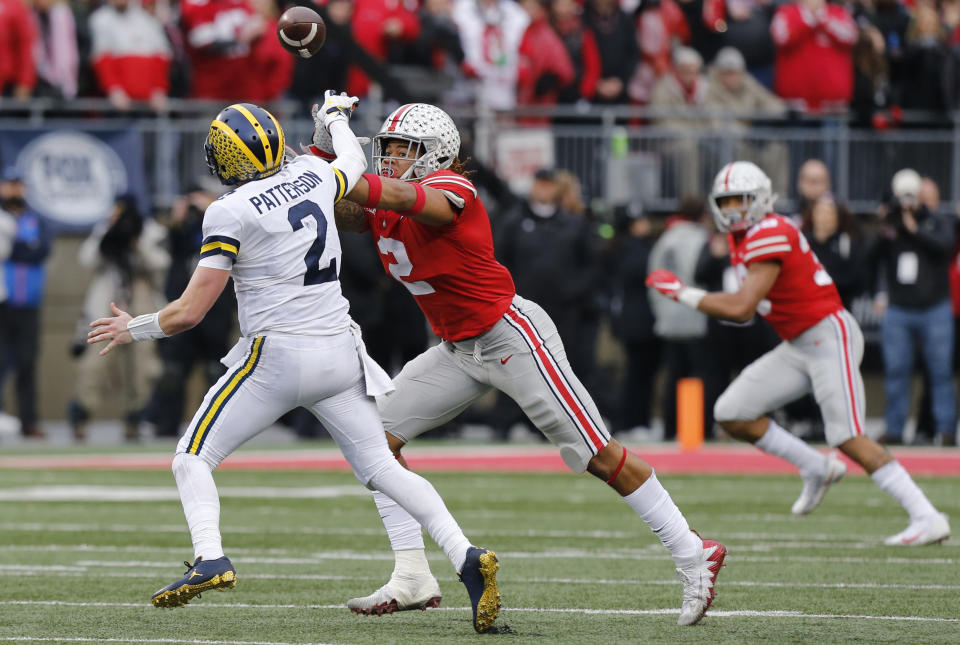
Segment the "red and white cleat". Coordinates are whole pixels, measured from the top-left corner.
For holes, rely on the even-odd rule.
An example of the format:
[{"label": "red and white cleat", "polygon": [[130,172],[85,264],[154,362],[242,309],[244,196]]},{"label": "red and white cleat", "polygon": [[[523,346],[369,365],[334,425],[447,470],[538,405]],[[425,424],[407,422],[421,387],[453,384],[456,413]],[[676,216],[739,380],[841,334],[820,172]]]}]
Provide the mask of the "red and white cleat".
[{"label": "red and white cleat", "polygon": [[347,601],[347,606],[353,613],[368,615],[376,615],[391,614],[395,612],[418,609],[439,608],[442,596],[436,579],[429,574],[415,578],[392,578],[383,586],[373,593],[365,597],[353,598]]},{"label": "red and white cleat", "polygon": [[950,536],[950,527],[947,515],[943,513],[938,513],[912,523],[903,531],[884,540],[884,545],[897,546],[920,546],[945,542]]},{"label": "red and white cleat", "polygon": [[683,584],[683,602],[677,624],[681,626],[695,625],[701,620],[711,606],[716,594],[714,585],[727,553],[727,549],[722,543],[709,539],[702,539],[701,549],[696,558],[688,565],[676,569]]},{"label": "red and white cleat", "polygon": [[823,473],[815,476],[803,478],[803,488],[800,496],[793,505],[791,510],[792,514],[798,516],[808,514],[819,506],[830,486],[843,478],[847,471],[846,464],[832,456],[827,457]]}]

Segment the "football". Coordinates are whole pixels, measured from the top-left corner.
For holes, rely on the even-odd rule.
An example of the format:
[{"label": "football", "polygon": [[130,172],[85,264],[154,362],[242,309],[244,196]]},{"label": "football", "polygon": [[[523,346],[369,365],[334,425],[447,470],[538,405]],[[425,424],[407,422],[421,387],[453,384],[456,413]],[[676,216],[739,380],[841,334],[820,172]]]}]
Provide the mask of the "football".
[{"label": "football", "polygon": [[279,18],[277,24],[277,34],[280,42],[285,49],[293,54],[308,58],[316,54],[325,42],[326,30],[324,22],[321,16],[311,9],[301,6],[294,6],[284,12]]}]

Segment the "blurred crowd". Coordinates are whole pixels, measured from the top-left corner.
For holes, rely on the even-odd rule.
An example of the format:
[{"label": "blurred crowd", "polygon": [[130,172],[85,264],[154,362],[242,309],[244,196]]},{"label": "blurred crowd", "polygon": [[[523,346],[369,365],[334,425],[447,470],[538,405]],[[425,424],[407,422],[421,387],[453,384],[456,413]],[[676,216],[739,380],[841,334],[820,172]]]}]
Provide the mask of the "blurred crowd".
[{"label": "blurred crowd", "polygon": [[[710,290],[737,290],[725,236],[717,233],[702,195],[684,198],[675,214],[647,214],[634,204],[599,219],[584,205],[579,179],[568,171],[545,168],[536,172],[528,193],[501,201],[491,214],[497,257],[513,274],[518,292],[538,301],[556,322],[572,367],[591,391],[614,433],[640,438],[673,440],[676,433],[676,382],[692,376],[704,382],[704,426],[708,438],[714,438],[713,402],[737,372],[780,341],[759,316],[748,325],[727,324],[648,293],[643,280],[651,269],[667,268],[686,283]],[[866,368],[883,371],[885,386],[884,424],[887,443],[956,444],[956,378],[960,358],[960,248],[956,214],[942,211],[937,183],[908,168],[896,173],[877,213],[854,215],[831,192],[830,170],[821,160],[808,159],[797,173],[798,210],[790,215],[836,283],[846,307],[860,319],[869,340]],[[181,294],[198,260],[204,210],[218,195],[192,186],[159,218],[144,217],[131,197],[119,195],[110,216],[96,227],[79,248],[78,262],[92,271],[72,351],[76,364],[75,392],[65,414],[76,440],[82,440],[109,393],[122,405],[127,438],[135,441],[148,426],[152,436],[176,437],[181,432],[191,374],[197,372],[208,385],[223,375],[220,361],[236,334],[234,291],[229,287],[199,327],[157,343],[125,345],[103,358],[85,344],[88,321],[110,314],[110,303],[131,311],[152,311]],[[37,416],[36,370],[47,259],[53,244],[43,219],[28,207],[25,185],[12,169],[0,179],[0,258],[5,258],[0,281],[0,381],[14,373],[19,426],[24,436],[43,437]],[[361,236],[344,236],[341,281],[354,319],[361,325],[370,355],[393,374],[431,342],[423,316],[400,284],[384,275],[376,250]],[[504,439],[525,419],[510,399],[503,398],[470,409],[457,423],[483,423]],[[802,401],[777,412],[784,425],[809,438],[823,436],[816,404]],[[323,432],[311,415],[292,413],[284,421],[304,438]],[[923,374],[922,394],[911,436],[904,435],[913,404],[911,386],[915,370]],[[598,361],[598,344],[603,336],[614,342],[621,361]]]},{"label": "blurred crowd", "polygon": [[[944,115],[960,105],[960,0],[860,0],[856,2],[733,0],[327,0],[314,6],[327,22],[326,44],[312,59],[300,59],[283,50],[275,34],[277,18],[288,5],[274,0],[0,0],[0,93],[12,99],[106,97],[117,110],[168,111],[170,97],[263,102],[286,98],[309,104],[328,86],[365,96],[375,82],[389,98],[398,78],[446,79],[444,101],[471,101],[500,111],[527,105],[627,104],[649,106],[652,122],[671,132],[659,163],[683,198],[676,213],[646,214],[635,203],[599,217],[585,205],[578,176],[544,167],[524,196],[496,195],[499,207],[491,210],[498,259],[512,271],[519,293],[540,303],[557,323],[572,365],[618,433],[648,433],[655,410],[663,411],[663,439],[675,436],[675,381],[690,375],[704,380],[706,434],[713,437],[712,402],[737,371],[778,341],[761,319],[746,327],[724,324],[660,298],[651,301],[642,280],[651,268],[668,268],[688,283],[712,290],[733,288],[725,238],[714,231],[702,197],[709,139],[697,136],[707,128],[744,133],[759,118],[848,109],[859,126],[885,129],[904,123],[905,110]],[[906,168],[892,178],[878,213],[854,214],[832,195],[828,164],[815,158],[802,162],[783,142],[749,143],[745,136],[732,155],[757,160],[781,187],[796,182],[796,212],[791,214],[873,342],[866,366],[884,370],[886,438],[901,443],[911,407],[910,376],[918,366],[925,379],[913,441],[955,444],[960,280],[955,214],[942,211],[937,183]],[[223,372],[219,360],[232,340],[235,306],[230,288],[198,328],[152,346],[124,346],[104,360],[86,348],[81,330],[72,348],[80,377],[66,417],[78,440],[110,391],[121,392],[127,438],[135,439],[146,422],[159,437],[180,433],[188,378],[196,369],[212,384]],[[198,186],[187,191],[156,221],[125,195],[81,247],[79,262],[93,272],[79,327],[109,312],[110,301],[135,311],[151,311],[180,293],[197,261],[203,209],[217,196]],[[0,294],[0,379],[14,373],[20,432],[40,437],[35,384],[47,259],[53,242],[42,218],[28,208],[23,183],[13,170],[0,181],[0,258],[5,258]],[[343,288],[373,358],[393,373],[430,343],[422,315],[400,285],[385,276],[372,246],[348,235],[344,240]],[[500,400],[464,416],[505,436],[523,417],[509,400]],[[601,331],[608,323],[625,361],[622,372],[612,376],[597,360]],[[802,401],[779,412],[797,432],[817,436],[816,405]],[[311,416],[294,414],[287,421],[304,437],[319,432]],[[601,191],[589,185],[583,189],[594,199]]]},{"label": "blurred crowd", "polygon": [[439,78],[454,86],[457,97],[499,110],[528,105],[599,103],[652,106],[672,115],[680,108],[781,115],[792,110],[814,113],[850,108],[861,127],[888,128],[900,124],[906,111],[921,111],[934,120],[960,105],[960,0],[797,0],[325,0],[313,5],[327,21],[327,43],[313,59],[299,59],[283,50],[275,34],[278,15],[291,3],[279,0],[0,0],[0,92],[13,98],[104,96],[120,111],[141,105],[163,112],[170,96],[263,102],[287,97],[311,103],[323,88],[336,87],[362,97],[369,92],[372,74],[391,99],[391,73],[418,74],[423,91]]}]

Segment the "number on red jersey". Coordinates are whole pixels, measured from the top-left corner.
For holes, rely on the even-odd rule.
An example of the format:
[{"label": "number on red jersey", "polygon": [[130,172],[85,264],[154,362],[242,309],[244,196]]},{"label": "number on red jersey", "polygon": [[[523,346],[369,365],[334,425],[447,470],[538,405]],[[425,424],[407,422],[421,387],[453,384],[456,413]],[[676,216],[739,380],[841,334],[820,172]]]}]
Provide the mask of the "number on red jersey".
[{"label": "number on red jersey", "polygon": [[739,241],[730,235],[731,261],[741,281],[745,276],[749,265],[755,262],[776,262],[780,264],[780,273],[758,310],[784,339],[792,338],[843,307],[833,281],[818,259],[801,232],[782,216],[772,214],[753,227]]}]

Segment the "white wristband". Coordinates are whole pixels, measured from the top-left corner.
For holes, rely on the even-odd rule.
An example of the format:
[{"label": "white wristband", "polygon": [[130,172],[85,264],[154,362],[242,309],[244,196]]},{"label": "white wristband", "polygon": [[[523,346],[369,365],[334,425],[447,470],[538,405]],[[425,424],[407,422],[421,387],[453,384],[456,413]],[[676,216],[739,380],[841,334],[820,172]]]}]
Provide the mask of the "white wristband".
[{"label": "white wristband", "polygon": [[134,318],[128,322],[127,329],[134,341],[139,341],[163,338],[168,336],[161,328],[159,322],[159,311],[154,313],[141,315]]},{"label": "white wristband", "polygon": [[705,290],[693,287],[682,287],[677,293],[677,301],[696,310],[700,302],[707,292]]}]

